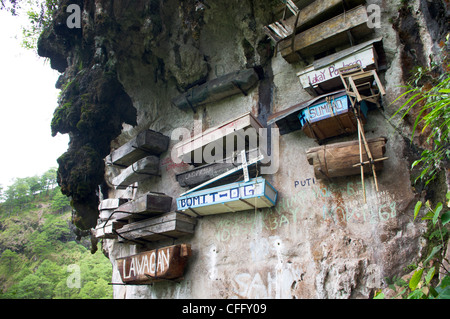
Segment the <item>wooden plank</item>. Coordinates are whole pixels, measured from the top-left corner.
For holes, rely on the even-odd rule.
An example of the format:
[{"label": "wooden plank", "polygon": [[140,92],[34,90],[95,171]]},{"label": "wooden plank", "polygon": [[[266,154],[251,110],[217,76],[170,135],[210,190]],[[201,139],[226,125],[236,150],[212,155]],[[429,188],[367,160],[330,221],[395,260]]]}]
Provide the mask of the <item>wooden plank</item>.
[{"label": "wooden plank", "polygon": [[164,194],[156,193],[149,193],[143,196],[142,196],[135,200],[126,203],[117,208],[114,212],[114,218],[117,220],[127,220],[135,218],[147,218],[150,216],[162,213],[169,212],[171,209],[172,201],[172,197]]},{"label": "wooden plank", "polygon": [[167,151],[169,144],[170,138],[158,132],[151,130],[146,130],[141,132],[134,138],[112,152],[106,158],[106,162],[121,167],[127,167],[132,164],[148,155],[159,155]]},{"label": "wooden plank", "polygon": [[179,245],[165,247],[121,258],[116,259],[119,272],[123,283],[130,284],[152,284],[150,283],[166,280],[174,280],[179,281],[183,276],[187,262],[192,253],[191,246],[188,244],[181,244]]},{"label": "wooden plank", "polygon": [[355,39],[359,39],[375,31],[367,26],[368,18],[365,6],[359,6],[355,8],[302,32],[295,36],[294,46],[291,39],[287,39],[280,41],[279,46],[281,54],[289,63],[298,62],[300,59],[299,55],[303,57],[313,56],[326,51],[349,41],[347,31],[350,31],[352,35]]},{"label": "wooden plank", "polygon": [[193,110],[197,107],[205,104],[219,101],[227,97],[238,94],[242,94],[247,95],[250,89],[252,89],[259,80],[258,73],[252,68],[250,69],[240,70],[222,76],[190,89],[186,92],[173,99],[172,100],[172,104],[182,110]]},{"label": "wooden plank", "polygon": [[264,179],[259,177],[246,182],[241,182],[229,184],[190,193],[184,196],[177,198],[177,209],[192,215],[208,215],[248,210],[258,208],[273,207],[276,203],[278,192]]},{"label": "wooden plank", "polygon": [[193,234],[197,220],[190,216],[176,212],[170,212],[156,217],[150,218],[129,224],[125,225],[117,231],[120,236],[119,241],[135,240],[156,241],[166,238],[178,238],[186,235]]},{"label": "wooden plank", "polygon": [[[316,179],[326,179],[345,176],[356,175],[360,174],[360,168],[354,165],[360,163],[359,141],[355,141],[337,143],[309,149],[306,152],[309,164],[314,166],[314,171]],[[367,140],[371,152],[374,159],[378,159],[383,158],[386,150],[385,146],[387,139],[383,137]],[[375,164],[376,171],[382,169],[383,165],[383,161],[377,161]],[[364,173],[370,172],[371,170],[369,165],[363,165]],[[363,150],[363,162],[367,162],[368,158],[367,154]]]},{"label": "wooden plank", "polygon": [[[239,116],[214,127],[210,128],[199,134],[198,134],[187,140],[179,143],[174,146],[177,157],[186,163],[205,164],[203,156],[202,157],[204,149],[207,145],[211,149],[215,147],[224,149],[223,158],[230,156],[227,152],[240,151],[243,144],[245,144],[245,136],[246,132],[250,135],[254,134],[254,139],[252,137],[249,139],[253,139],[250,143],[257,143],[259,129],[264,127],[251,112],[247,112]],[[249,145],[250,150],[258,146],[256,145]],[[227,149],[227,143],[231,145],[232,149],[231,150]],[[200,159],[195,158],[198,152],[200,155]],[[235,140],[236,135],[239,139],[236,145]],[[240,141],[242,145],[240,146]]]},{"label": "wooden plank", "polygon": [[155,156],[147,156],[130,165],[130,166],[125,169],[117,176],[112,179],[112,183],[116,189],[126,189],[130,185],[136,182],[139,182],[149,178],[149,176],[160,176],[160,161],[159,157]]}]

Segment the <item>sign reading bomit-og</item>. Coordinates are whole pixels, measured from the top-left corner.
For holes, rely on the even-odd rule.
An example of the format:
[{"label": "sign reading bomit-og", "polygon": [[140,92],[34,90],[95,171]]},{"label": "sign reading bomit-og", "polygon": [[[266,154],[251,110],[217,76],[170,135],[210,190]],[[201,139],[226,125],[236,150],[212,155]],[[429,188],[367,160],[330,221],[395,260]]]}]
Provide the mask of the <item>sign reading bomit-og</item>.
[{"label": "sign reading bomit-og", "polygon": [[271,207],[275,205],[278,191],[263,178],[259,177],[245,182],[234,183],[203,190],[190,193],[184,196],[177,198],[177,209],[184,212],[196,215],[208,215],[241,211],[259,208]]}]

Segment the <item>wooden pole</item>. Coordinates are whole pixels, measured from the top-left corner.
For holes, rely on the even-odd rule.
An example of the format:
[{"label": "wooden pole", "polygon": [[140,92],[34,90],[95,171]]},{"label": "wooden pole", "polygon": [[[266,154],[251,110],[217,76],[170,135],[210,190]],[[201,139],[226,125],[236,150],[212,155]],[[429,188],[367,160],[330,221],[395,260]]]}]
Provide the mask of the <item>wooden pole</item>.
[{"label": "wooden pole", "polygon": [[[362,152],[361,133],[362,128],[361,125],[360,121],[358,119],[358,132],[359,146],[360,158],[360,162],[363,163]],[[364,173],[364,169],[362,164],[360,168],[361,173],[361,177],[363,192],[364,199],[364,203],[366,203],[366,194],[365,190]]]}]

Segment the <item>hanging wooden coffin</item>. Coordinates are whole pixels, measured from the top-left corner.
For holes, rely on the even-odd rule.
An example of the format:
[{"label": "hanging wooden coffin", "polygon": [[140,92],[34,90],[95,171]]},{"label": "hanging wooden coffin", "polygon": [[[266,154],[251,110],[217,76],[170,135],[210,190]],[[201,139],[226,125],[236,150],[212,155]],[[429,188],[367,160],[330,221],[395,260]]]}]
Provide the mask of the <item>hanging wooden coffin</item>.
[{"label": "hanging wooden coffin", "polygon": [[[223,162],[212,163],[203,165],[182,173],[176,174],[176,179],[179,183],[181,187],[192,187],[197,186],[218,176],[230,170],[235,168],[241,164],[240,156],[226,158]],[[223,184],[238,180],[239,176],[243,174],[243,170],[239,170],[219,180]],[[259,155],[258,150],[256,149],[245,152],[247,161],[254,159]],[[250,177],[256,177],[257,171],[256,162],[248,167]]]},{"label": "hanging wooden coffin", "polygon": [[114,217],[116,220],[127,221],[130,219],[138,219],[147,218],[150,216],[162,213],[169,212],[171,209],[172,201],[172,197],[161,193],[155,193],[151,192],[132,201],[126,203],[117,208],[114,212]]},{"label": "hanging wooden coffin", "polygon": [[352,44],[356,40],[361,39],[374,32],[374,28],[370,28],[367,24],[368,20],[367,12],[365,6],[359,6],[330,19],[322,23],[297,34],[292,42],[290,38],[279,41],[279,46],[281,54],[287,62],[291,63],[298,62],[303,57],[308,57],[320,54],[334,48],[346,43]]},{"label": "hanging wooden coffin", "polygon": [[[356,175],[360,174],[360,166],[356,165],[360,163],[360,155],[359,140],[346,142],[338,143],[312,148],[306,151],[307,157],[309,164],[314,166],[314,174],[317,179],[326,179],[345,176]],[[375,167],[377,171],[383,168],[383,161],[376,161],[383,158],[386,150],[386,138],[380,137],[381,138],[369,139],[367,140],[370,150],[375,161]],[[368,157],[362,145],[363,162],[368,162]],[[366,174],[371,170],[370,165],[363,165],[364,171]]]},{"label": "hanging wooden coffin", "polygon": [[103,220],[107,220],[111,215],[114,211],[116,209],[121,205],[129,201],[129,199],[127,198],[110,198],[101,201],[98,207],[99,213],[99,219]]},{"label": "hanging wooden coffin", "polygon": [[241,182],[229,184],[199,191],[193,192],[181,197],[177,198],[177,206],[178,210],[194,215],[208,215],[233,212],[248,210],[258,208],[273,207],[276,203],[278,191],[264,179],[259,177],[246,182]]},{"label": "hanging wooden coffin", "polygon": [[121,228],[124,224],[124,223],[114,220],[104,221],[99,219],[98,223],[95,229],[95,234],[96,238],[101,239],[113,239],[117,238],[117,233],[116,235],[115,231]]},{"label": "hanging wooden coffin", "polygon": [[184,275],[185,268],[187,264],[188,260],[192,253],[190,244],[180,244],[149,251],[126,257],[117,259],[117,266],[123,283],[128,284],[149,284],[155,282],[166,280],[180,281]]},{"label": "hanging wooden coffin", "polygon": [[185,93],[173,99],[172,104],[183,110],[195,110],[196,107],[207,103],[215,102],[230,96],[237,94],[242,94],[247,95],[247,92],[260,80],[255,69],[251,68],[230,73],[212,80],[204,84],[191,88]]},{"label": "hanging wooden coffin", "polygon": [[374,44],[375,42],[380,47],[382,47],[381,42],[382,38],[377,38],[377,39],[353,46],[347,49],[318,60],[297,74],[297,75],[302,86],[307,92],[314,96],[333,91],[343,87],[339,75],[339,68],[356,64],[360,65],[364,69],[376,69],[378,66],[378,56]]},{"label": "hanging wooden coffin", "polygon": [[106,161],[107,163],[122,167],[127,167],[148,155],[159,155],[168,150],[170,138],[158,132],[151,130],[145,130],[137,135],[136,137],[131,140],[112,152],[107,156]]},{"label": "hanging wooden coffin", "polygon": [[[340,135],[353,133],[357,131],[357,121],[352,108],[351,104],[347,95],[343,93],[329,97],[329,98],[324,101],[312,105],[302,110],[298,116],[303,131],[306,135],[319,141],[332,137]],[[368,108],[366,103],[361,103],[362,119],[364,124],[367,114]]]},{"label": "hanging wooden coffin", "polygon": [[156,217],[151,218],[125,225],[116,232],[119,234],[118,242],[131,241],[143,242],[150,241],[155,241],[165,239],[176,239],[183,236],[189,235],[194,233],[196,223],[196,219],[190,216],[176,212],[169,212]]},{"label": "hanging wooden coffin", "polygon": [[130,185],[136,182],[142,181],[146,179],[150,176],[160,176],[160,161],[159,157],[155,156],[148,156],[143,158],[132,164],[121,172],[119,175],[112,179],[112,183],[116,189],[126,189]]},{"label": "hanging wooden coffin", "polygon": [[[207,145],[209,150],[215,149],[215,151],[222,150],[223,158],[230,156],[227,152],[231,152],[241,150],[240,146],[246,144],[246,134],[249,142],[253,145],[247,146],[251,149],[257,147],[259,130],[264,127],[261,124],[250,111],[237,117],[218,126],[208,129],[201,133],[194,136],[186,141],[183,141],[175,145],[176,154],[179,159],[186,163],[204,164],[204,149]],[[231,145],[232,149],[230,150],[227,149],[227,144]],[[236,137],[241,140],[236,141]]]}]

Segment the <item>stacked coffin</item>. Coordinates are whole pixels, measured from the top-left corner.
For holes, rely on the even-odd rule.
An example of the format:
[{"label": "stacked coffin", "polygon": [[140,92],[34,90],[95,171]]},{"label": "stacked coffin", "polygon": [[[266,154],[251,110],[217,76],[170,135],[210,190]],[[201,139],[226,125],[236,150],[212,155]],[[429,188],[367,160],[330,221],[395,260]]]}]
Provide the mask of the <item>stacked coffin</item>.
[{"label": "stacked coffin", "polygon": [[151,130],[145,130],[137,135],[137,136],[114,151],[106,158],[106,162],[122,169],[120,174],[113,178],[112,183],[117,189],[125,189],[134,183],[139,182],[151,176],[160,176],[159,170],[160,162],[159,155],[168,150],[169,138],[158,132]]},{"label": "stacked coffin", "polygon": [[[186,235],[193,234],[196,223],[196,219],[177,212],[171,212],[172,201],[172,197],[166,195],[161,193],[154,193],[150,192],[134,200],[125,201],[119,206],[117,206],[119,199],[108,199],[101,202],[100,206],[104,207],[108,205],[107,214],[105,210],[101,210],[101,218],[96,228],[96,234],[97,238],[116,238],[121,242],[129,241],[143,243],[150,241],[155,241],[166,238],[170,238],[174,239]],[[109,205],[110,202],[114,202],[114,205]]]},{"label": "stacked coffin", "polygon": [[[291,63],[297,62],[309,57],[318,55],[347,43],[352,45],[356,42],[375,32],[367,25],[368,19],[367,11],[364,5],[365,0],[348,0],[344,2],[341,0],[316,0],[306,5],[300,6],[294,10],[289,10],[294,14],[289,17],[285,14],[277,21],[265,27],[265,31],[277,45],[278,49],[285,60]],[[286,1],[286,6],[291,1]]]},{"label": "stacked coffin", "polygon": [[[241,211],[274,206],[277,198],[277,192],[264,178],[258,177],[257,163],[264,158],[265,150],[260,143],[259,131],[264,126],[249,112],[223,123],[176,145],[175,146],[177,156],[184,162],[198,165],[192,169],[175,176],[181,187],[192,187],[189,191],[182,194],[177,199],[177,210],[191,216],[200,216]],[[212,163],[205,161],[205,155],[211,154],[211,149],[217,155]]]}]

